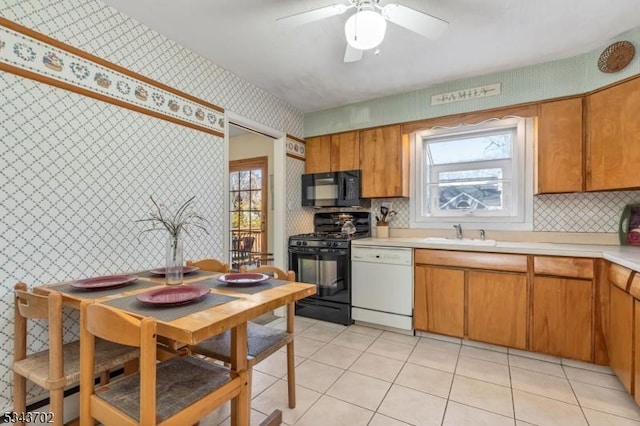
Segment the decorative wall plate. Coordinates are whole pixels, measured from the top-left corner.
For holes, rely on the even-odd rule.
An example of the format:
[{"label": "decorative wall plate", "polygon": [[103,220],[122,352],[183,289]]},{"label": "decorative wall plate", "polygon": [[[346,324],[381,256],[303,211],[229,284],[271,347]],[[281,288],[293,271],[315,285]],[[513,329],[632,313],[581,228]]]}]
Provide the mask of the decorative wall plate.
[{"label": "decorative wall plate", "polygon": [[626,67],[632,60],[635,54],[635,47],[630,41],[620,41],[612,44],[605,49],[600,56],[597,63],[599,71],[606,73],[614,73],[619,71]]}]

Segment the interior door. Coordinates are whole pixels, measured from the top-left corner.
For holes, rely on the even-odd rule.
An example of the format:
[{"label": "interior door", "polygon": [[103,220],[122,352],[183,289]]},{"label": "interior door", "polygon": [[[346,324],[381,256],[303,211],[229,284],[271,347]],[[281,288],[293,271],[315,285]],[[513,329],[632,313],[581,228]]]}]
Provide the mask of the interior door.
[{"label": "interior door", "polygon": [[230,260],[232,268],[236,269],[242,266],[256,265],[267,251],[267,242],[268,158],[267,156],[231,161],[230,165],[230,186],[229,190],[230,196]]}]

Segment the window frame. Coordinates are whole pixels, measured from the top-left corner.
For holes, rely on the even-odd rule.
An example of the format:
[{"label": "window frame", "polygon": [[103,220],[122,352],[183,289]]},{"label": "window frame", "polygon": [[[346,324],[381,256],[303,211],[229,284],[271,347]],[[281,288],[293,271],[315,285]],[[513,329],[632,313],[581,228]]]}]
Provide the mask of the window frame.
[{"label": "window frame", "polygon": [[[516,230],[533,230],[533,147],[535,143],[535,118],[512,117],[496,118],[483,121],[476,124],[463,124],[453,127],[439,127],[413,132],[411,139],[411,160],[410,211],[410,227],[415,228],[450,228],[453,224],[462,223],[469,229]],[[429,203],[433,199],[427,195],[427,187],[432,180],[431,175],[442,171],[471,170],[477,165],[481,165],[485,168],[490,168],[491,164],[502,163],[506,160],[486,160],[433,166],[429,164],[428,155],[424,146],[424,138],[438,140],[454,139],[480,133],[488,133],[511,128],[515,129],[512,150],[512,172],[510,197],[513,205],[510,213],[493,214],[489,211],[477,211],[467,212],[460,210],[447,211],[448,215],[442,215],[443,210],[438,210],[438,214],[429,214]]]}]

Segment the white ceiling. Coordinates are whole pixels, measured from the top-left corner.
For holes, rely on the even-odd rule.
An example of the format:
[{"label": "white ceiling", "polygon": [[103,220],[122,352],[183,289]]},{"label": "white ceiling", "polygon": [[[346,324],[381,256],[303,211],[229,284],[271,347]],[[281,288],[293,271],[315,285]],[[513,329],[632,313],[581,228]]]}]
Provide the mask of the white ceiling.
[{"label": "white ceiling", "polygon": [[[345,0],[102,0],[106,3],[248,81],[306,112],[310,112],[373,98],[424,88],[435,84],[577,55],[607,44],[617,35],[640,26],[640,0],[395,0],[399,3],[443,19],[451,24],[438,40],[430,40],[390,23],[378,56],[369,50],[361,62],[343,64],[345,46],[344,23],[352,11],[287,31],[275,26],[277,18],[336,3],[349,3]],[[381,0],[381,5],[395,1]]]}]

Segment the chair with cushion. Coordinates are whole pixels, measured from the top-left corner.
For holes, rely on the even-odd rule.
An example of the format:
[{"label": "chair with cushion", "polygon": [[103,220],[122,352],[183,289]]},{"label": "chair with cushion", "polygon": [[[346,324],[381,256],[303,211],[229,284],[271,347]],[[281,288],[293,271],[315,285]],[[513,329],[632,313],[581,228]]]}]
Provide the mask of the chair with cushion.
[{"label": "chair with cushion", "polygon": [[[287,345],[287,364],[288,400],[290,408],[295,408],[295,380],[294,347],[294,304],[290,302],[287,306],[287,327],[285,331],[251,322],[247,322],[248,349],[247,347],[248,365],[251,367]],[[228,331],[190,347],[192,352],[226,362],[230,361],[230,335]],[[265,266],[251,269],[250,272],[269,274],[280,280],[295,281],[295,272],[291,271],[286,272],[273,266]]]},{"label": "chair with cushion", "polygon": [[[64,388],[79,383],[80,373],[80,346],[78,340],[63,345],[62,297],[60,293],[52,292],[47,296],[40,295],[27,291],[26,283],[18,283],[15,287],[14,348],[13,370],[14,374],[14,411],[19,413],[26,412],[26,386],[28,380],[49,391],[50,403],[54,424],[62,426],[64,414],[63,408]],[[92,377],[99,375],[108,376],[109,370],[137,359],[140,353],[137,349],[100,340],[96,344],[96,361]],[[27,355],[27,319],[48,319],[48,335],[49,349]]]},{"label": "chair with cushion", "polygon": [[[81,345],[80,420],[83,425],[93,424],[93,419],[105,425],[189,425],[195,423],[222,404],[247,391],[247,372],[235,373],[224,367],[200,358],[189,356],[177,357],[161,362],[156,362],[156,319],[149,317],[139,319],[108,306],[85,300],[81,305]],[[109,385],[94,389],[91,373],[95,363],[94,343],[98,338],[140,348],[140,372],[111,381]],[[248,412],[248,406],[238,406],[240,412]]]},{"label": "chair with cushion", "polygon": [[186,264],[188,266],[195,266],[200,268],[201,270],[215,272],[221,272],[225,273],[230,271],[228,264],[216,259],[210,258],[212,259],[204,259],[196,261],[187,261]]}]

